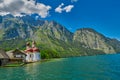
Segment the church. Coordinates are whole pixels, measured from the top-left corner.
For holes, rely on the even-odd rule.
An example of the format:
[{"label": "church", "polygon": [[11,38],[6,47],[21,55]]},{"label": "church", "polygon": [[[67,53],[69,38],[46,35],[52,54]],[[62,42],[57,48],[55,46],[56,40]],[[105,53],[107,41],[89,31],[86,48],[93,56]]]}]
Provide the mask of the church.
[{"label": "church", "polygon": [[32,43],[32,47],[28,41],[26,44],[26,48],[25,52],[27,56],[26,57],[26,62],[33,62],[40,61],[41,57],[40,59],[40,51],[36,46],[36,42],[34,40]]}]

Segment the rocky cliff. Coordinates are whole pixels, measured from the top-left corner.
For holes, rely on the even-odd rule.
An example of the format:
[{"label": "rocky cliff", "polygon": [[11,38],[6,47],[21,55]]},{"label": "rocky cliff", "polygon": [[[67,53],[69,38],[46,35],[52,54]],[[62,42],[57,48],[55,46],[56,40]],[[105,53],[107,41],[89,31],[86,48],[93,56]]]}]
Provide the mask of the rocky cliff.
[{"label": "rocky cliff", "polygon": [[[46,53],[42,56],[50,55],[55,57],[56,56],[63,56],[61,57],[69,56],[73,56],[90,55],[105,54],[109,54],[113,53],[120,52],[120,41],[113,39],[108,38],[94,30],[90,28],[85,28],[79,29],[75,32],[73,33],[66,29],[65,27],[54,21],[41,20],[37,20],[33,17],[28,15],[21,17],[14,17],[10,14],[5,16],[0,16],[0,48],[3,48],[7,50],[13,49],[17,47],[17,48],[24,49],[25,47],[25,42],[28,41],[35,40],[43,53]],[[52,54],[53,53],[55,54]]]},{"label": "rocky cliff", "polygon": [[107,42],[108,38],[101,34],[92,29],[88,28],[84,28],[77,30],[74,34],[73,41],[76,42],[85,44],[83,46],[83,47],[97,50],[100,50],[106,53],[115,53],[116,52],[112,45],[108,43]]}]

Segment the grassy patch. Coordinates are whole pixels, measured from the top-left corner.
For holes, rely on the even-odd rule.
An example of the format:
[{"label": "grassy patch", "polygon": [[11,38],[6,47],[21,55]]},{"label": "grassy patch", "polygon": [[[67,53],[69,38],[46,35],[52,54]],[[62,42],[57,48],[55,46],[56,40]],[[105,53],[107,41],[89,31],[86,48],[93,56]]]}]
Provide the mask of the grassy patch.
[{"label": "grassy patch", "polygon": [[26,63],[10,63],[6,65],[4,66],[6,67],[18,67],[24,65]]}]

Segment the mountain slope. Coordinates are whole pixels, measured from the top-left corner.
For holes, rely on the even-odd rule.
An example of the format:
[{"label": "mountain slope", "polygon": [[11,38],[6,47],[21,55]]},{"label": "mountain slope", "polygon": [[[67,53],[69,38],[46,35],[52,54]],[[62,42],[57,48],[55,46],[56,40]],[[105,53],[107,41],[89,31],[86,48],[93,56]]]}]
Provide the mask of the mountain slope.
[{"label": "mountain slope", "polygon": [[85,44],[83,46],[86,48],[97,49],[95,50],[100,50],[106,53],[115,53],[116,52],[112,45],[106,42],[108,39],[108,38],[99,33],[92,29],[88,28],[82,28],[84,29],[77,30],[74,35],[73,41],[75,42],[79,42]]},{"label": "mountain slope", "polygon": [[58,23],[54,21],[37,20],[32,17],[27,15],[22,17],[14,17],[11,15],[7,15],[5,16],[1,16],[0,19],[0,48],[2,48],[8,50],[17,48],[24,49],[25,49],[25,44],[27,41],[31,41],[34,40],[37,42],[38,46],[41,50],[42,55],[44,58],[59,57],[77,56],[86,55],[91,55],[104,54],[108,54],[113,53],[120,52],[120,41],[113,39],[108,38],[92,29],[88,28],[83,28],[78,30],[74,33],[72,33],[64,27]]}]

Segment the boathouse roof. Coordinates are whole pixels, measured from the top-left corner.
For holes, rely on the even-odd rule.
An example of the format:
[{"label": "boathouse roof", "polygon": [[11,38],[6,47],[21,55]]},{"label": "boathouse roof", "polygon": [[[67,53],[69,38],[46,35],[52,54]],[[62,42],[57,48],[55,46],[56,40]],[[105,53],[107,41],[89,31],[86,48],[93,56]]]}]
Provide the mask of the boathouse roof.
[{"label": "boathouse roof", "polygon": [[19,54],[24,55],[26,56],[25,52],[21,50],[17,49],[13,50],[11,50],[6,52],[7,54],[10,58],[11,59],[13,59],[15,54]]},{"label": "boathouse roof", "polygon": [[0,49],[0,59],[9,59],[9,57],[6,53],[5,51]]}]

